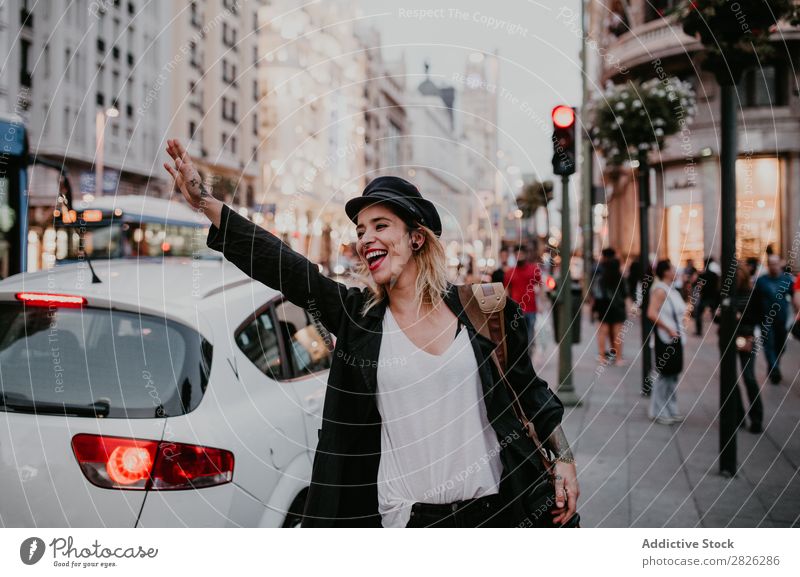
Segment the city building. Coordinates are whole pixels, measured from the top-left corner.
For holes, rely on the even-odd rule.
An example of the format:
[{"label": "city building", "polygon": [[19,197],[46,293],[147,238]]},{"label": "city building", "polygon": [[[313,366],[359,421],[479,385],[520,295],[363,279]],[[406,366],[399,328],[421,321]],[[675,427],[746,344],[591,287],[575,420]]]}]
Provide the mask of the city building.
[{"label": "city building", "polygon": [[506,160],[498,149],[498,111],[499,65],[496,55],[474,52],[468,58],[459,92],[459,109],[461,120],[461,139],[464,145],[464,177],[468,185],[470,215],[468,221],[467,237],[472,241],[477,241],[475,252],[479,259],[484,256],[484,247],[489,247],[500,239],[493,238],[493,232],[502,235],[501,230],[505,230],[508,199],[502,192],[506,187],[502,176],[498,177],[500,166]]},{"label": "city building", "polygon": [[[719,90],[714,76],[701,68],[702,43],[684,34],[673,10],[680,3],[675,1],[618,0],[593,0],[590,5],[593,37],[601,66],[597,83],[675,76],[692,83],[697,97],[697,115],[687,129],[668,139],[661,153],[651,157],[651,259],[668,257],[679,265],[690,259],[699,264],[706,255],[720,256]],[[768,246],[786,256],[798,231],[800,215],[800,96],[793,80],[797,66],[800,29],[781,25],[773,37],[780,43],[777,61],[746,71],[739,85],[739,122],[737,174],[737,253],[740,258],[763,257]],[[635,257],[639,252],[638,211],[635,187],[636,171],[627,166],[620,170],[606,170],[602,177],[607,199],[609,243],[625,256]]]},{"label": "city building", "polygon": [[242,211],[247,217],[258,213],[261,172],[259,168],[259,103],[262,97],[258,74],[261,64],[259,50],[259,8],[264,2],[257,0],[245,2],[238,0],[190,0],[170,3],[170,54],[161,63],[160,78],[164,83],[165,95],[158,94],[160,85],[151,92],[151,100],[167,99],[170,112],[168,136],[182,139],[204,179],[211,184],[214,195]]},{"label": "city building", "polygon": [[408,117],[404,104],[404,99],[406,88],[406,68],[404,58],[393,61],[385,61],[382,55],[380,34],[374,27],[358,27],[357,32],[361,45],[366,57],[367,77],[364,87],[365,107],[364,111],[365,141],[364,158],[367,180],[383,175],[400,175],[405,173],[410,155],[408,135],[409,128]]},{"label": "city building", "polygon": [[264,191],[260,200],[265,216],[264,226],[280,236],[295,249],[326,268],[330,266],[342,246],[355,241],[355,229],[344,213],[344,203],[351,197],[360,195],[365,185],[365,85],[367,72],[366,55],[356,36],[353,7],[343,3],[310,3],[300,6],[283,0],[272,2],[260,9],[260,49],[263,65],[259,67],[259,84],[261,88],[259,115]]},{"label": "city building", "polygon": [[407,92],[405,100],[409,121],[409,149],[411,153],[406,177],[418,187],[423,196],[435,204],[440,215],[443,229],[441,239],[451,260],[458,258],[460,247],[467,239],[468,230],[466,226],[470,221],[470,206],[472,201],[464,171],[464,147],[459,136],[455,104],[456,90],[454,86],[434,83],[429,74],[429,65],[425,64],[426,79]]},{"label": "city building", "polygon": [[[169,59],[168,35],[158,34],[163,27],[168,11],[165,3],[144,3],[139,0],[73,1],[56,10],[51,3],[10,0],[0,5],[0,39],[6,60],[0,75],[0,111],[16,114],[23,119],[28,130],[30,154],[63,166],[71,182],[75,203],[86,195],[109,194],[146,194],[160,196],[167,194],[167,183],[153,168],[159,166],[163,127],[167,124],[169,107],[165,100],[156,101],[144,115],[138,110],[161,75],[161,63]],[[52,222],[59,192],[58,171],[35,164],[29,172],[29,233],[28,270],[36,270],[53,264],[57,241]],[[96,175],[102,175],[102,187],[95,187]]]}]

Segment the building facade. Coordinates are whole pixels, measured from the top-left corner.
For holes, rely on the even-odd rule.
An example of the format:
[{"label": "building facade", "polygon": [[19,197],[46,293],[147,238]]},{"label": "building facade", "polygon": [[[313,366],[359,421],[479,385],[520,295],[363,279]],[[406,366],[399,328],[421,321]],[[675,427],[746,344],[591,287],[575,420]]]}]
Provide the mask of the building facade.
[{"label": "building facade", "polygon": [[480,241],[475,252],[480,259],[484,256],[483,247],[488,247],[499,239],[492,239],[493,233],[506,228],[507,199],[503,198],[502,189],[505,183],[497,178],[505,159],[498,156],[498,105],[499,65],[496,55],[474,51],[468,58],[460,88],[459,110],[461,117],[462,140],[465,146],[464,151],[466,161],[464,165],[466,179],[469,184],[470,202],[468,237],[473,241]]},{"label": "building facade", "polygon": [[185,142],[204,179],[211,184],[215,196],[240,209],[248,216],[258,212],[261,172],[259,168],[259,104],[261,97],[258,74],[261,63],[258,39],[259,30],[258,9],[264,3],[257,0],[190,0],[170,3],[170,56],[162,61],[161,71],[168,85],[167,95],[160,95],[155,87],[151,94],[153,100],[168,99],[170,114],[168,134]]},{"label": "building facade", "polygon": [[[149,3],[145,11],[143,2],[114,0],[100,1],[78,0],[65,4],[62,10],[54,10],[52,4],[25,0],[10,0],[0,5],[0,44],[4,49],[6,63],[0,75],[0,104],[4,111],[20,115],[28,128],[30,154],[61,164],[68,173],[76,203],[86,195],[111,194],[146,194],[160,196],[167,194],[167,181],[159,176],[153,177],[154,167],[160,166],[160,145],[170,109],[165,101],[159,101],[142,116],[137,110],[158,80],[160,63],[168,59],[169,47],[165,36],[159,34],[168,12],[165,3]],[[29,271],[53,265],[56,242],[52,221],[59,191],[58,171],[35,164],[29,172]],[[94,186],[98,163],[102,165],[102,186]]]},{"label": "building facade", "polygon": [[294,248],[328,269],[340,247],[355,240],[354,227],[344,214],[344,203],[350,198],[361,194],[365,184],[365,101],[366,57],[355,33],[353,7],[343,3],[311,3],[299,7],[287,1],[274,1],[260,10],[261,30],[259,38],[264,65],[259,68],[259,80],[262,92],[259,108],[266,227],[279,235]]},{"label": "building facade", "polygon": [[[634,0],[627,2],[597,0],[591,3],[593,30],[602,64],[598,83],[676,76],[693,84],[697,101],[697,113],[686,129],[668,139],[659,154],[651,156],[651,258],[669,258],[679,265],[692,258],[696,264],[708,256],[720,257],[719,90],[714,76],[701,68],[703,49],[699,41],[684,34],[672,10],[679,2]],[[797,67],[800,44],[800,30],[782,25],[773,37],[780,42],[777,61],[746,71],[738,87],[739,119],[737,174],[737,254],[741,260],[750,257],[763,258],[768,247],[785,256],[792,248],[800,220],[800,99],[792,71]],[[630,216],[638,213],[634,168],[607,170],[602,176],[607,198],[609,243],[626,257],[639,255],[639,222]]]},{"label": "building facade", "polygon": [[404,105],[404,97],[406,89],[406,68],[404,59],[389,62],[383,59],[380,35],[376,29],[359,27],[357,30],[358,38],[366,58],[366,69],[367,77],[364,87],[365,108],[364,112],[365,140],[364,159],[367,180],[383,175],[403,175],[408,169],[410,155],[408,134],[409,128],[408,114]]},{"label": "building facade", "polygon": [[443,229],[441,239],[445,246],[450,259],[458,258],[458,245],[466,241],[467,230],[466,226],[470,221],[470,209],[471,199],[468,194],[469,187],[464,174],[464,148],[459,137],[455,87],[442,83],[434,83],[428,74],[426,64],[426,78],[422,83],[407,90],[406,99],[410,127],[409,138],[410,161],[407,176],[419,189],[424,196],[435,204],[440,215]]}]

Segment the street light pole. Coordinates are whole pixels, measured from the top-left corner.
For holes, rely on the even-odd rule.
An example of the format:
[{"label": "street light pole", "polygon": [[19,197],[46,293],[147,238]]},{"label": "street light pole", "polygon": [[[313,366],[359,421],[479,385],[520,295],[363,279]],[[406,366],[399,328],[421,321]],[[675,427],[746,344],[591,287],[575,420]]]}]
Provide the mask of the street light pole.
[{"label": "street light pole", "polygon": [[582,128],[580,140],[581,152],[581,177],[582,187],[581,226],[583,238],[583,294],[584,302],[588,300],[592,281],[594,237],[592,204],[593,200],[593,163],[591,142],[585,129],[590,125],[587,113],[590,98],[587,67],[587,43],[590,31],[589,22],[589,12],[587,8],[587,0],[581,0],[581,17],[583,36],[581,47],[582,83],[583,102],[581,110]]},{"label": "street light pole", "polygon": [[737,468],[737,411],[738,389],[737,352],[735,344],[736,319],[736,273],[737,263],[735,250],[736,224],[736,167],[737,147],[736,87],[731,81],[724,81],[720,83],[721,101],[721,144],[720,148],[721,182],[720,207],[721,217],[721,262],[723,269],[723,296],[720,320],[720,345],[721,349],[720,370],[720,474],[727,477],[735,476]]},{"label": "street light pole", "polygon": [[104,187],[104,137],[107,118],[116,118],[119,114],[118,108],[112,106],[105,110],[98,110],[96,116],[96,145],[95,168],[95,196],[102,196]]},{"label": "street light pole", "polygon": [[94,192],[96,197],[103,195],[104,149],[104,137],[106,120],[106,116],[104,110],[98,110],[96,116],[96,144],[95,167],[95,183]]},{"label": "street light pole", "polygon": [[641,395],[650,396],[652,387],[651,376],[651,358],[650,343],[651,323],[647,315],[647,311],[649,304],[649,286],[653,279],[648,277],[649,261],[649,202],[650,198],[649,183],[648,150],[640,150],[638,157],[638,182],[640,237],[640,250],[641,288],[642,292],[640,309],[641,321],[642,343],[641,355],[642,363],[642,378]]}]

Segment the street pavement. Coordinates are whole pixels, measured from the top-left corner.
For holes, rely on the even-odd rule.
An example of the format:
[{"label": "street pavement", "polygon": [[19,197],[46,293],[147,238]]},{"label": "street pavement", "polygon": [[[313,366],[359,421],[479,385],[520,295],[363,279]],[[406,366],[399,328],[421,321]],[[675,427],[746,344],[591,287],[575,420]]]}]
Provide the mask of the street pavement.
[{"label": "street pavement", "polygon": [[[622,368],[597,362],[596,324],[591,324],[584,308],[581,342],[573,347],[573,384],[582,405],[566,409],[564,427],[576,455],[581,493],[578,505],[584,527],[800,527],[800,435],[797,430],[800,423],[800,343],[790,338],[781,364],[785,382],[777,386],[768,383],[763,352],[759,353],[756,373],[761,386],[764,409],[764,432],[757,436],[741,428],[737,436],[738,473],[733,479],[719,475],[719,391],[717,326],[706,320],[703,337],[694,336],[692,324],[685,354],[685,369],[677,393],[680,412],[686,416],[685,422],[674,425],[655,424],[646,416],[649,399],[641,396],[640,319],[634,316],[623,326],[624,352],[629,364]],[[536,370],[555,391],[558,381],[558,349],[554,341],[550,310],[540,311],[537,320],[537,347],[533,357]]]}]

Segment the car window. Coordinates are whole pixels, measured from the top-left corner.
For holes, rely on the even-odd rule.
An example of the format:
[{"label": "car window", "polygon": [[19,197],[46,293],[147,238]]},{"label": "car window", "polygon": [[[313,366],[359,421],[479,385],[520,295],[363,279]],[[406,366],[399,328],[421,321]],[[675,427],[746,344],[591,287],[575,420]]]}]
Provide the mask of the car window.
[{"label": "car window", "polygon": [[289,301],[284,301],[275,307],[277,322],[288,353],[291,359],[290,364],[290,373],[293,378],[314,373],[330,368],[332,355],[329,346],[331,339],[329,334],[320,323],[313,322],[305,310]]},{"label": "car window", "polygon": [[47,308],[7,303],[0,306],[0,391],[3,395],[0,410],[19,412],[52,412],[60,406],[59,414],[84,415],[89,407],[99,404],[107,407],[104,416],[111,418],[153,418],[184,415],[197,407],[206,389],[211,359],[211,345],[194,330],[164,318],[143,314],[96,308]]},{"label": "car window", "polygon": [[278,335],[269,310],[268,309],[259,314],[236,335],[236,342],[240,349],[255,366],[267,376],[273,379],[282,379],[282,365],[278,340]]}]

